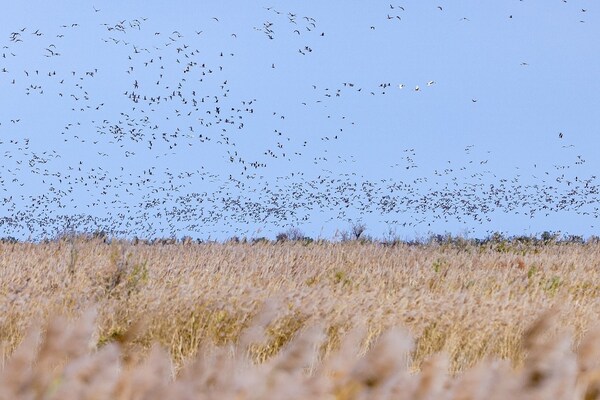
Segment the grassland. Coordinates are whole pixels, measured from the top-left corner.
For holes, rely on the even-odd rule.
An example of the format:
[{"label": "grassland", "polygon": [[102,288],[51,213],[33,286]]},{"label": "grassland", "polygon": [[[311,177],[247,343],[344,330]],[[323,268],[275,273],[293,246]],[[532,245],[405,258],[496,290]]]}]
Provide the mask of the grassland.
[{"label": "grassland", "polygon": [[600,332],[596,324],[600,311],[600,243],[525,243],[501,241],[478,245],[467,242],[417,245],[349,241],[341,243],[297,241],[242,243],[193,243],[161,245],[73,237],[46,243],[0,243],[0,336],[1,348],[0,398],[81,398],[243,398],[268,399],[314,398],[343,399],[376,398],[598,398],[600,394]]}]

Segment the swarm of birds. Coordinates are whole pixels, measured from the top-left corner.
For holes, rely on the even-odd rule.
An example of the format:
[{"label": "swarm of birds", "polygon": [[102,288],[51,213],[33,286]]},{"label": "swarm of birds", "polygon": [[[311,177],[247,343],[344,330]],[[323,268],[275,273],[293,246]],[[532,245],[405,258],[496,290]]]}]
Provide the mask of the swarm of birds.
[{"label": "swarm of birds", "polygon": [[[25,25],[5,33],[0,61],[0,88],[17,105],[0,113],[0,233],[36,239],[56,236],[65,230],[102,231],[119,236],[157,237],[210,234],[217,227],[232,236],[250,225],[283,229],[317,221],[328,224],[371,218],[387,225],[415,228],[446,221],[493,226],[494,218],[508,214],[529,218],[570,212],[595,220],[600,215],[599,184],[595,175],[585,174],[586,158],[561,130],[550,133],[549,138],[564,154],[568,162],[552,164],[547,170],[501,174],[488,167],[488,161],[494,162],[494,154],[469,144],[458,161],[447,161],[443,167],[430,170],[417,162],[420,153],[413,147],[398,149],[396,161],[377,178],[367,177],[355,155],[342,150],[369,126],[357,123],[352,111],[343,112],[345,102],[422,101],[446,84],[442,79],[412,80],[407,76],[374,80],[363,76],[326,83],[299,80],[306,88],[292,105],[282,104],[273,109],[263,93],[251,96],[240,89],[239,65],[250,62],[257,72],[257,79],[268,83],[270,74],[285,73],[287,61],[274,48],[284,42],[298,63],[318,62],[333,35],[317,17],[274,7],[261,8],[262,19],[234,32],[224,16],[208,16],[192,29],[157,29],[157,22],[148,17],[108,20],[102,8],[92,7],[86,23],[68,22],[49,30]],[[365,36],[387,21],[400,25],[414,17],[409,6],[391,4],[381,9],[381,21],[364,21]],[[74,43],[83,36],[98,55],[97,65],[76,62],[79,50]],[[248,35],[264,43],[268,59],[252,59],[241,43]],[[304,135],[297,134],[304,112],[320,114],[319,127]],[[474,111],[486,101],[466,92],[460,100]],[[445,18],[449,7],[433,6],[430,12]],[[213,47],[211,36],[219,36],[222,48]],[[21,111],[24,104],[33,110],[33,115]],[[471,19],[463,16],[455,23],[469,23]],[[524,60],[514,66],[533,68]]]}]

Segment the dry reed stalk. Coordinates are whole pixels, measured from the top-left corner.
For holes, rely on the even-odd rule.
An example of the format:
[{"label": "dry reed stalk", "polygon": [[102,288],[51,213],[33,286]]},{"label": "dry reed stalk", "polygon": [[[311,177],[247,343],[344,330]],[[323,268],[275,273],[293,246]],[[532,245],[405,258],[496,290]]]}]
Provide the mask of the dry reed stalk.
[{"label": "dry reed stalk", "polygon": [[32,386],[34,379],[34,375],[33,364],[37,356],[37,349],[41,334],[41,327],[38,325],[34,325],[29,330],[26,336],[4,365],[0,375],[0,399],[4,400],[33,397],[33,391]]},{"label": "dry reed stalk", "polygon": [[517,385],[509,364],[505,361],[497,360],[484,360],[457,377],[452,384],[453,389],[450,397],[454,400],[481,400],[504,399],[511,398],[515,392]]},{"label": "dry reed stalk", "polygon": [[[89,347],[95,328],[93,312],[86,312],[75,324],[66,324],[67,329],[57,330],[58,324],[65,324],[65,318],[53,318],[48,321],[45,335],[40,335],[40,329],[33,326],[21,344],[8,360],[0,376],[0,399],[182,399],[443,399],[591,399],[599,397],[597,389],[598,363],[593,353],[599,346],[598,330],[593,330],[584,338],[576,356],[570,349],[570,335],[549,335],[556,313],[552,311],[543,315],[526,331],[523,341],[529,354],[523,367],[513,371],[503,362],[485,361],[455,377],[448,375],[449,359],[444,353],[435,354],[424,362],[421,371],[415,374],[408,371],[409,357],[412,346],[410,336],[398,328],[387,331],[378,338],[364,356],[357,357],[365,330],[355,329],[344,337],[339,351],[318,365],[313,364],[323,338],[321,327],[316,326],[299,334],[276,357],[261,365],[253,364],[243,355],[226,348],[207,348],[178,375],[174,375],[170,357],[160,346],[154,345],[144,360],[123,369],[121,345],[111,342],[96,350]],[[267,313],[255,319],[257,323],[265,323]]]},{"label": "dry reed stalk", "polygon": [[158,400],[167,398],[167,394],[168,386],[172,380],[173,376],[171,361],[167,352],[158,345],[154,345],[146,359],[140,365],[130,369],[121,374],[119,381],[117,382],[114,394],[114,398],[120,400],[140,400],[144,399],[151,400],[155,399]]},{"label": "dry reed stalk", "polygon": [[445,397],[444,392],[447,379],[447,373],[449,361],[447,355],[440,353],[434,355],[425,361],[420,374],[419,375],[419,383],[413,395],[414,400],[430,400],[439,399]]},{"label": "dry reed stalk", "polygon": [[120,356],[120,345],[113,343],[106,345],[97,351],[78,358],[66,365],[59,386],[48,399],[74,400],[111,399],[116,389],[121,369]]},{"label": "dry reed stalk", "polygon": [[[84,387],[93,387],[91,374],[107,364],[107,385],[136,397],[151,385],[146,382],[133,389],[130,383],[139,368],[139,374],[165,377],[153,393],[191,398],[256,398],[257,393],[270,393],[269,388],[301,387],[302,393],[313,396],[412,398],[436,393],[443,398],[503,398],[541,398],[599,397],[599,381],[596,333],[583,334],[600,313],[600,244],[495,249],[472,246],[381,247],[376,244],[324,244],[304,246],[290,243],[280,245],[216,244],[177,246],[132,246],[126,242],[107,244],[91,241],[75,241],[71,244],[60,243],[0,245],[0,338],[3,348],[0,395],[9,398],[63,395],[69,387],[86,397]],[[366,361],[377,346],[392,349],[396,345],[374,340],[397,325],[406,327],[416,343],[409,362],[383,358],[379,361]],[[73,316],[89,303],[97,303],[98,317],[95,324],[91,313],[84,322],[70,323],[53,318],[55,312]],[[493,372],[473,370],[481,361],[501,358],[516,368],[509,373],[503,363]],[[562,310],[554,319],[543,319],[528,330],[531,321],[558,303]],[[50,322],[38,337],[26,328],[39,315]],[[571,351],[571,337],[554,331],[559,324],[582,340],[575,357]],[[326,334],[322,342],[316,332],[310,341],[299,334],[319,325]],[[352,339],[346,333],[363,320],[365,331]],[[369,379],[366,366],[381,368],[376,378]],[[264,297],[278,300],[261,310]],[[72,250],[76,252],[76,268],[69,268]],[[116,270],[121,274],[117,284],[109,284]],[[440,359],[440,351],[448,355],[448,369]],[[167,353],[151,350],[157,342]],[[377,350],[386,355],[397,351]],[[119,346],[103,348],[114,341]],[[433,364],[423,362],[433,356]]]},{"label": "dry reed stalk", "polygon": [[374,396],[378,397],[383,396],[390,391],[399,375],[407,370],[410,353],[413,349],[413,343],[410,335],[399,329],[391,329],[380,336],[373,346],[362,359],[358,361],[350,372],[348,379],[351,386],[357,384],[366,393],[362,394],[367,398]]},{"label": "dry reed stalk", "polygon": [[600,399],[600,326],[599,324],[586,333],[577,350],[577,359],[579,367],[578,386],[578,392],[587,400],[596,399]]}]

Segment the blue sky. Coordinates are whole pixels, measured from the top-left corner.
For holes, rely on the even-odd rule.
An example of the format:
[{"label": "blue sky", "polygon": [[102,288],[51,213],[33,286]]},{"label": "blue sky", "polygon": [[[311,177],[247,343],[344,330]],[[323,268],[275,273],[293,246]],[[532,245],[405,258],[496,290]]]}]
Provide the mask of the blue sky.
[{"label": "blue sky", "polygon": [[355,223],[365,223],[368,234],[379,237],[390,231],[404,240],[445,232],[480,237],[496,230],[511,235],[556,231],[584,235],[598,234],[598,140],[600,83],[598,79],[600,19],[592,1],[557,0],[486,2],[467,1],[339,2],[135,2],[120,3],[58,2],[9,3],[1,16],[0,101],[0,222],[3,235],[36,238],[54,235],[67,227],[79,230],[107,229],[121,235],[194,237],[223,239],[232,236],[270,236],[295,226],[311,237],[331,237]]}]

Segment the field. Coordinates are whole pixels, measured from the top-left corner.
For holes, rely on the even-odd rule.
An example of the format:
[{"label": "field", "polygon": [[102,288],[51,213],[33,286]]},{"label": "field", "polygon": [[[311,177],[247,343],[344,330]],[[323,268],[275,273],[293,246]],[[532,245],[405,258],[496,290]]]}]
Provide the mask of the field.
[{"label": "field", "polygon": [[596,325],[600,311],[600,243],[495,241],[482,244],[460,241],[415,245],[353,240],[338,243],[306,241],[150,244],[72,237],[45,243],[0,243],[0,399],[189,399],[193,398],[280,399],[414,399],[600,398],[600,328]]}]

